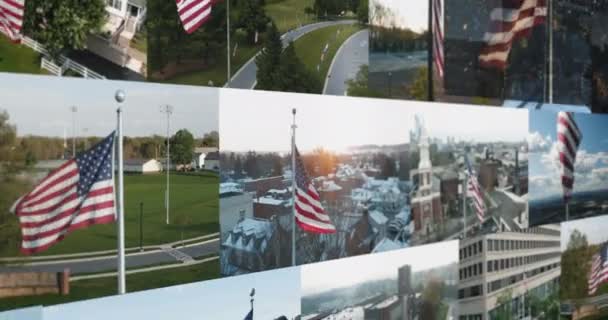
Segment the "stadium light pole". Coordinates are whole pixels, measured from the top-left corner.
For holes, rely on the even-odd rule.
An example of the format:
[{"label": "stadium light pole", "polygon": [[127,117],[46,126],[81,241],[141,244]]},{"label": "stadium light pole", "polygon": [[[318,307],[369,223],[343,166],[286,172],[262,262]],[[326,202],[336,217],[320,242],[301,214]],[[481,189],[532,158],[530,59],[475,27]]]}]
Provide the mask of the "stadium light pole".
[{"label": "stadium light pole", "polygon": [[72,155],[74,159],[76,155],[76,118],[77,108],[76,106],[72,106],[70,107],[70,111],[72,114]]},{"label": "stadium light pole", "polygon": [[118,294],[122,295],[126,293],[125,262],[125,258],[124,219],[124,181],[123,158],[123,153],[122,104],[126,98],[125,91],[119,90],[115,94],[115,99],[118,104],[117,111],[117,136],[118,148],[117,152],[118,156],[118,205],[117,209],[118,231]]},{"label": "stadium light pole", "polygon": [[166,173],[166,191],[165,195],[166,217],[166,223],[168,226],[170,219],[169,212],[170,196],[169,198],[170,182],[170,117],[173,112],[173,107],[170,105],[161,106],[161,113],[165,113],[167,117],[166,138],[166,169],[165,167]]}]

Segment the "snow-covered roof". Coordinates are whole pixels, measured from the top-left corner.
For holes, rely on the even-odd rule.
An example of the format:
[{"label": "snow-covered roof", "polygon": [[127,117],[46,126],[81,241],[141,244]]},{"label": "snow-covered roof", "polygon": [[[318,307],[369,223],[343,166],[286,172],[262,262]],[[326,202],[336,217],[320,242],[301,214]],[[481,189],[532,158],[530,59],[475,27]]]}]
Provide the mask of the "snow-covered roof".
[{"label": "snow-covered roof", "polygon": [[220,183],[220,190],[219,192],[221,196],[221,194],[232,193],[242,193],[243,191],[242,187],[238,183],[230,182],[226,182],[224,183]]},{"label": "snow-covered roof", "polygon": [[377,224],[380,225],[386,224],[386,223],[388,220],[388,218],[381,212],[377,210],[374,210],[369,213],[370,218]]},{"label": "snow-covered roof", "polygon": [[409,246],[408,245],[397,241],[392,240],[388,238],[383,238],[374,248],[371,253],[384,252],[405,248]]},{"label": "snow-covered roof", "polygon": [[390,306],[399,300],[397,296],[392,296],[380,302],[371,308],[376,309],[382,309]]},{"label": "snow-covered roof", "polygon": [[256,198],[254,199],[254,203],[255,203],[278,206],[283,204],[286,202],[283,200],[277,199],[269,197],[259,197],[261,198]]},{"label": "snow-covered roof", "polygon": [[342,190],[342,187],[336,184],[333,180],[328,180],[330,181],[324,181],[320,189],[320,191],[330,192],[333,191],[337,191]]}]

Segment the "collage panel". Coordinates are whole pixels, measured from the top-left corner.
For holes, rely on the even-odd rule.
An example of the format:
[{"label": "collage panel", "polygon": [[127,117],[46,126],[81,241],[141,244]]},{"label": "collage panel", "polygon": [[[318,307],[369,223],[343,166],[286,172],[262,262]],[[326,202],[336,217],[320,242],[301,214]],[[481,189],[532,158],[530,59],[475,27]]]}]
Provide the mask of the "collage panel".
[{"label": "collage panel", "polygon": [[[367,0],[340,0],[331,2],[315,0],[279,0],[178,1],[179,13],[175,10],[175,4],[169,1],[149,0],[148,33],[150,63],[148,64],[149,80],[168,83],[251,89],[343,95],[347,92],[347,81],[355,81],[361,66],[367,65]],[[187,8],[196,3],[208,9],[199,12]]]},{"label": "collage panel", "polygon": [[[527,194],[527,111],[477,107],[455,107],[451,105],[431,105],[427,103],[278,93],[223,90],[220,99],[220,129],[222,133],[220,160],[220,192],[221,274],[226,276],[386,251],[429,243],[503,231],[519,231],[528,227]],[[476,125],[464,125],[473,121]]]},{"label": "collage panel", "polygon": [[603,319],[608,318],[608,311],[606,307],[606,299],[608,299],[607,280],[606,273],[607,269],[606,258],[608,254],[608,237],[605,231],[608,225],[608,216],[601,216],[562,223],[561,251],[562,255],[561,260],[562,275],[560,281],[561,315],[563,319]]},{"label": "collage panel", "polygon": [[25,308],[17,310],[0,312],[0,320],[19,320],[23,319],[34,320],[43,320],[43,308],[39,306],[37,307],[33,307]]},{"label": "collage panel", "polygon": [[221,320],[240,319],[251,320],[255,319],[288,320],[300,319],[300,268],[286,268],[270,272],[263,272],[226,279],[201,282],[129,294],[118,297],[110,297],[49,307],[44,309],[44,320],[77,320],[85,318],[93,320],[112,319],[140,319],[155,320],[176,319],[189,320],[208,319]]},{"label": "collage panel", "polygon": [[608,166],[605,125],[608,121],[608,116],[596,114],[581,114],[562,112],[530,112],[530,135],[528,140],[530,153],[530,196],[529,201],[531,226],[554,223],[600,215],[607,213],[607,205],[606,192],[608,184],[606,173]]},{"label": "collage panel", "polygon": [[[1,74],[0,139],[0,273],[0,310],[36,305],[49,305],[123,293],[121,271],[126,269],[126,293],[219,277],[218,167],[218,112],[219,94],[217,90],[197,87],[159,85],[136,82],[102,81],[9,74]],[[122,122],[123,132],[117,132],[117,122]]]},{"label": "collage panel", "polygon": [[396,320],[421,320],[458,319],[457,281],[458,263],[458,241],[450,241],[440,243],[392,251],[374,255],[367,255],[301,266],[302,303],[302,320],[327,320],[340,319],[363,320],[381,319]]},{"label": "collage panel", "polygon": [[7,20],[11,22],[9,26],[4,27],[0,39],[0,72],[10,72],[75,77],[91,79],[109,79],[142,81],[146,79],[146,66],[147,62],[146,15],[147,11],[146,0],[99,0],[67,2],[63,0],[19,0],[9,1],[3,0],[2,5],[6,12],[3,16],[3,21]]}]

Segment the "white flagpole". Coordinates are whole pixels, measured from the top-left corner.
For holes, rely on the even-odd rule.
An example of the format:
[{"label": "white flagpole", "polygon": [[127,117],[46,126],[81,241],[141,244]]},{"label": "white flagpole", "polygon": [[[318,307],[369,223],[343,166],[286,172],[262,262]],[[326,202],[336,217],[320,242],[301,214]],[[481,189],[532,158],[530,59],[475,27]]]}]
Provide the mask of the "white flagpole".
[{"label": "white flagpole", "polygon": [[549,57],[548,70],[549,68],[548,77],[549,77],[548,82],[548,100],[549,104],[553,104],[553,31],[552,24],[553,14],[552,12],[553,8],[552,4],[553,0],[548,0],[548,23],[547,25],[549,29]]},{"label": "white flagpole", "polygon": [[291,144],[292,154],[292,195],[293,199],[292,212],[293,216],[292,237],[292,266],[296,266],[296,224],[295,211],[296,189],[296,158],[295,150],[296,152],[295,142],[296,128],[297,128],[295,120],[296,112],[295,108],[291,110],[293,115],[292,134],[292,140]]},{"label": "white flagpole", "polygon": [[231,48],[230,41],[230,0],[226,0],[227,8],[227,39],[227,78],[226,87],[230,88],[231,80],[231,53],[230,46]]},{"label": "white flagpole", "polygon": [[465,169],[465,176],[464,178],[462,190],[463,194],[463,207],[462,205],[463,213],[463,235],[462,239],[466,239],[466,232],[467,227],[466,212],[467,214],[466,204],[468,189],[468,173]]},{"label": "white flagpole", "polygon": [[118,294],[126,294],[125,262],[124,215],[124,181],[123,158],[123,143],[122,104],[126,97],[124,91],[118,90],[115,95],[115,98],[118,103],[117,114],[117,120],[118,158],[118,205],[117,209],[118,227]]}]

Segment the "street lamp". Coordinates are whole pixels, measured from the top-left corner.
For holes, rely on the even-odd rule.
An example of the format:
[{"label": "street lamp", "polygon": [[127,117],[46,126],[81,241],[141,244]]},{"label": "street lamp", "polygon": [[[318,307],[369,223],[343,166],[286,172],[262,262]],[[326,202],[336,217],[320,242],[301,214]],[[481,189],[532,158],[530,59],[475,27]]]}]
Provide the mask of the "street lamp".
[{"label": "street lamp", "polygon": [[170,117],[173,112],[173,107],[170,105],[162,105],[161,108],[161,113],[165,113],[167,117],[166,138],[166,180],[166,191],[165,195],[166,217],[166,224],[169,224],[169,196],[170,164]]}]

